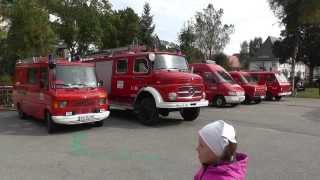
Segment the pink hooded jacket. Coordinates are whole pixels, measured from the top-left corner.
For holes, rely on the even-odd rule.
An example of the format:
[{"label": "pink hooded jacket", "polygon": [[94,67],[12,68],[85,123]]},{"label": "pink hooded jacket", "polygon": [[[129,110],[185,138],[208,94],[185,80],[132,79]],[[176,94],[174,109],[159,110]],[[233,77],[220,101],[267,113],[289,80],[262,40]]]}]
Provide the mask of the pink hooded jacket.
[{"label": "pink hooded jacket", "polygon": [[246,172],[247,174],[247,167],[248,159],[247,155],[239,153],[237,153],[236,156],[236,161],[232,163],[221,163],[217,166],[211,165],[207,167],[202,167],[197,173],[194,178],[194,180],[245,180]]}]

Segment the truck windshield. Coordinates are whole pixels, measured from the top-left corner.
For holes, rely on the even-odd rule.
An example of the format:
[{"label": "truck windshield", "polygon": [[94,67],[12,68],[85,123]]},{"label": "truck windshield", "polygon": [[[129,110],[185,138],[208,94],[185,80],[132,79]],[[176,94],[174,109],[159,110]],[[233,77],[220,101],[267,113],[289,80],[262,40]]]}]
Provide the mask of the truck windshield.
[{"label": "truck windshield", "polygon": [[275,75],[277,80],[279,81],[277,82],[283,83],[287,83],[288,81],[286,77],[285,78],[284,74],[280,73],[276,73]]},{"label": "truck windshield", "polygon": [[215,73],[219,80],[219,82],[225,82],[233,84],[235,84],[235,81],[233,79],[227,72],[223,71],[218,71]]},{"label": "truck windshield", "polygon": [[76,66],[64,66],[58,65],[56,68],[56,78],[55,83],[57,88],[81,88],[90,87],[94,88],[97,87],[97,83],[95,73],[94,67]]},{"label": "truck windshield", "polygon": [[241,81],[246,84],[256,84],[257,82],[251,75],[247,74],[241,74],[240,78],[241,76]]},{"label": "truck windshield", "polygon": [[181,56],[172,55],[164,54],[157,54],[153,65],[153,69],[156,70],[163,70],[161,69],[170,70],[187,71],[188,71],[188,67],[187,62],[185,58]]}]

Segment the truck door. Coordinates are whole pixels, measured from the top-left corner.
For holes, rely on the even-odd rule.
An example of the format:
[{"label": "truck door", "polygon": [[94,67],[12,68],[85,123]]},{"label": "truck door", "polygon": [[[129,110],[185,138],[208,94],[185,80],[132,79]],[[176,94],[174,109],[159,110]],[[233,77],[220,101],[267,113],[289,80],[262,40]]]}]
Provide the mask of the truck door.
[{"label": "truck door", "polygon": [[148,85],[148,83],[151,77],[150,70],[151,70],[149,62],[145,57],[136,57],[133,61],[133,65],[132,70],[133,68],[133,75],[131,80],[130,81],[130,97],[132,98],[132,102],[137,95],[137,94],[140,89]]},{"label": "truck door", "polygon": [[212,72],[203,72],[202,75],[203,78],[205,83],[205,87],[207,98],[207,99],[211,101],[217,93],[218,91],[218,85],[217,80],[215,76]]},{"label": "truck door", "polygon": [[29,115],[36,117],[39,110],[37,108],[37,104],[39,100],[39,93],[40,89],[39,82],[39,68],[28,68],[27,73],[27,78],[26,93],[23,110]]},{"label": "truck door", "polygon": [[111,101],[118,103],[128,103],[129,99],[130,89],[129,83],[130,77],[131,76],[128,70],[129,70],[129,62],[128,58],[121,58],[123,59],[118,59],[114,60],[114,74],[112,78],[111,99]]}]

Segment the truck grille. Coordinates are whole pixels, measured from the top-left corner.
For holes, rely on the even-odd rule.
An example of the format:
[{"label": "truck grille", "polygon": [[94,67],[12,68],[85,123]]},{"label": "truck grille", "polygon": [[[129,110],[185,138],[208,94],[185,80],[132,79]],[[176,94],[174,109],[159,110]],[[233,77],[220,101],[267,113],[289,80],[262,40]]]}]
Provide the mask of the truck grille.
[{"label": "truck grille", "polygon": [[79,106],[83,106],[81,107],[86,106],[91,106],[96,104],[94,103],[96,103],[94,99],[81,99],[83,100],[78,100],[73,102],[72,105],[73,106],[78,107]]},{"label": "truck grille", "polygon": [[265,96],[266,94],[265,90],[263,90],[259,89],[261,90],[257,89],[255,93],[255,96]]},{"label": "truck grille", "polygon": [[193,97],[202,96],[202,91],[201,87],[187,86],[185,87],[181,87],[179,88],[177,93],[178,95],[178,97]]}]

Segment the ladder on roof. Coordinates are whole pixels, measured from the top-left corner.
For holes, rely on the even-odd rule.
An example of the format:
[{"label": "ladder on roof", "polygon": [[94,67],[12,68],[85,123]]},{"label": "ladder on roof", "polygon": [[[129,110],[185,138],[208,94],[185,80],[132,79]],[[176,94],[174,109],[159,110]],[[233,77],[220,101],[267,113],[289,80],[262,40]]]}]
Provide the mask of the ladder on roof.
[{"label": "ladder on roof", "polygon": [[44,57],[41,56],[37,57],[31,57],[23,59],[19,59],[17,62],[17,63],[22,64],[29,64],[36,63],[42,61],[46,61],[47,59],[47,57]]},{"label": "ladder on roof", "polygon": [[88,55],[84,58],[92,58],[104,56],[113,56],[117,54],[126,53],[133,53],[142,52],[147,50],[146,46],[132,45],[127,46],[122,47],[107,49],[98,51]]}]

